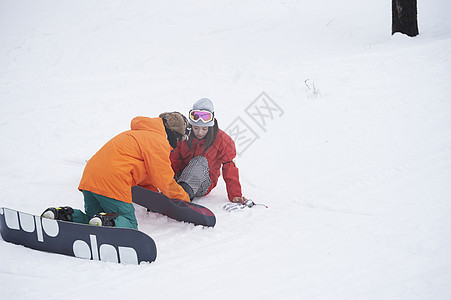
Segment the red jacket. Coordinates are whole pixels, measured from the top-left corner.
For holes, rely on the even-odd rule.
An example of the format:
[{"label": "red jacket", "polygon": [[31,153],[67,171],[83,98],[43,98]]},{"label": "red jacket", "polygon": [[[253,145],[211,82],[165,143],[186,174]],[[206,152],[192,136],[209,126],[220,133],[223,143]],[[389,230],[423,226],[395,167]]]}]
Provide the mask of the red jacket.
[{"label": "red jacket", "polygon": [[123,132],[110,140],[89,160],[84,170],[79,189],[85,190],[128,203],[132,203],[131,186],[138,185],[156,191],[160,191],[168,197],[175,198],[189,202],[189,196],[174,180],[174,175],[169,158],[171,147],[167,139],[162,119],[158,118],[136,117],[131,121],[131,130]]},{"label": "red jacket", "polygon": [[204,154],[205,144],[205,139],[198,140],[194,135],[190,137],[192,139],[192,150],[189,149],[186,141],[179,142],[177,147],[172,152],[170,156],[172,167],[175,173],[176,174],[187,166],[191,159],[197,156],[203,156],[207,159],[209,166],[209,175],[212,182],[207,193],[208,194],[217,184],[221,167],[224,181],[225,181],[229,200],[231,201],[233,198],[242,196],[238,169],[233,161],[236,155],[235,143],[226,133],[219,129],[217,135],[216,139],[212,146]]}]

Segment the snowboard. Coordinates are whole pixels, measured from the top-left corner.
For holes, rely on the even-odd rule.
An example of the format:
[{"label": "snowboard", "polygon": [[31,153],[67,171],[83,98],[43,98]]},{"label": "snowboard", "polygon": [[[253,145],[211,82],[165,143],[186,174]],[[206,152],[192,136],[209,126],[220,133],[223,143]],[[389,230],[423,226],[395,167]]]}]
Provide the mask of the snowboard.
[{"label": "snowboard", "polygon": [[197,225],[201,225],[209,227],[214,227],[216,223],[215,215],[209,209],[198,204],[170,198],[161,193],[155,192],[139,186],[132,186],[132,201],[137,204],[142,206],[153,212],[165,215],[178,221],[188,222]]},{"label": "snowboard", "polygon": [[127,264],[139,264],[142,262],[153,262],[156,258],[157,250],[154,240],[144,233],[137,230],[126,228],[94,226],[71,222],[49,219],[3,207],[0,210],[0,232],[4,241],[20,245],[37,250],[71,256],[84,259]]}]

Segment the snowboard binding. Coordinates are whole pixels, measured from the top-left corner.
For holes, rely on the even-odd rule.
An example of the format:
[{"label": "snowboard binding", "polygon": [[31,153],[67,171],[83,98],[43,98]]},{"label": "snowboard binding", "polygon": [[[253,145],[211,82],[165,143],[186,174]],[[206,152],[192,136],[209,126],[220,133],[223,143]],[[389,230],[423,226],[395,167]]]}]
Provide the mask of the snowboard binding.
[{"label": "snowboard binding", "polygon": [[119,214],[114,212],[109,214],[103,213],[96,214],[89,222],[89,225],[99,226],[103,226],[114,227],[115,225],[115,221],[113,220],[119,216]]},{"label": "snowboard binding", "polygon": [[41,215],[41,217],[50,219],[66,221],[72,222],[72,215],[74,212],[73,208],[72,208],[68,206],[64,206],[62,207],[51,207],[46,209]]}]

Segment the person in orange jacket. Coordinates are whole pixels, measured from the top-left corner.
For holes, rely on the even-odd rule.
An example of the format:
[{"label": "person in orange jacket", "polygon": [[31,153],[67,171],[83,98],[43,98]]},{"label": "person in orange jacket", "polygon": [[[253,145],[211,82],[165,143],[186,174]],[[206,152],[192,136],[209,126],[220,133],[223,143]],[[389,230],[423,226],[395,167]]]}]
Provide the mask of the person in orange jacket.
[{"label": "person in orange jacket", "polygon": [[83,193],[85,205],[85,212],[69,207],[51,207],[44,211],[43,217],[96,225],[124,227],[137,229],[138,225],[132,203],[131,186],[138,185],[162,193],[171,198],[175,198],[190,202],[189,196],[175,180],[169,157],[171,150],[177,146],[177,142],[183,140],[186,136],[187,120],[183,115],[177,112],[163,113],[158,118],[136,117],[131,121],[131,130],[126,131],[114,137],[103,146],[88,162],[85,168],[78,189]]},{"label": "person in orange jacket", "polygon": [[188,119],[191,126],[191,131],[187,140],[179,142],[176,148],[171,153],[170,157],[175,174],[178,182],[188,194],[191,200],[195,197],[200,197],[206,195],[216,186],[222,168],[222,173],[226,186],[229,201],[236,203],[244,203],[247,199],[242,194],[238,169],[233,161],[236,155],[236,150],[234,141],[223,131],[219,129],[217,121],[214,116],[214,106],[210,99],[203,98],[194,103],[192,110],[190,110]]}]

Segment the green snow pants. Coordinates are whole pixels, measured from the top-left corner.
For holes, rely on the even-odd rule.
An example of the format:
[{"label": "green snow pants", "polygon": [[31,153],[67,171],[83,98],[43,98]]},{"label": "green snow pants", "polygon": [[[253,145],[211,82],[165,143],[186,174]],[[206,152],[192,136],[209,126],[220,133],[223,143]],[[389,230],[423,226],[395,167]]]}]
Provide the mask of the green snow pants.
[{"label": "green snow pants", "polygon": [[74,208],[74,212],[72,216],[72,221],[79,223],[88,224],[90,220],[93,216],[102,212],[109,213],[117,212],[119,215],[115,220],[115,226],[127,228],[138,229],[138,224],[136,219],[134,206],[132,204],[128,203],[104,196],[89,191],[83,190],[82,191],[84,197],[85,209],[85,213],[80,210]]}]

